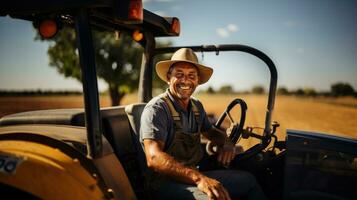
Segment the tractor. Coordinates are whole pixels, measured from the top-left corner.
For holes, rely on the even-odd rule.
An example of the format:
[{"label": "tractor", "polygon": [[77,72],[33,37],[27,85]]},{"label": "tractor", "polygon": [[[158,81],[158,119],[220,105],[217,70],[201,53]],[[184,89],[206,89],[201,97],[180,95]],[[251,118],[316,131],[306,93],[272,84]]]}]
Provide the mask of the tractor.
[{"label": "tractor", "polygon": [[[239,44],[156,47],[155,37],[175,37],[180,35],[180,20],[175,17],[163,17],[142,8],[142,0],[80,0],[76,1],[54,0],[50,1],[42,0],[27,1],[15,0],[4,0],[0,9],[0,15],[32,22],[44,38],[51,38],[60,30],[61,25],[75,28],[83,85],[84,109],[63,109],[41,110],[18,113],[5,116],[0,119],[0,190],[3,198],[20,199],[151,199],[150,190],[146,181],[143,169],[143,151],[139,143],[140,115],[146,104],[153,96],[153,69],[155,58],[162,54],[172,53],[182,47],[190,48],[197,52],[242,52],[250,54],[263,61],[270,71],[270,81],[263,134],[258,134],[255,129],[245,125],[245,119],[248,107],[244,100],[238,97],[231,102],[214,123],[216,127],[224,128],[231,141],[235,144],[242,139],[255,138],[260,141],[237,156],[228,168],[250,171],[255,176],[269,199],[325,199],[332,200],[355,199],[357,195],[354,185],[357,181],[357,141],[353,139],[297,130],[287,130],[285,141],[279,141],[275,133],[280,124],[272,121],[277,85],[278,76],[275,64],[266,54],[256,48]],[[105,108],[100,108],[92,35],[91,29],[141,34],[138,42],[144,49],[138,92],[138,103]],[[208,164],[200,170],[218,167],[214,160],[215,147],[208,143],[202,143],[202,147],[207,149],[206,158]],[[238,120],[231,117],[236,108],[240,111],[240,116]]]}]

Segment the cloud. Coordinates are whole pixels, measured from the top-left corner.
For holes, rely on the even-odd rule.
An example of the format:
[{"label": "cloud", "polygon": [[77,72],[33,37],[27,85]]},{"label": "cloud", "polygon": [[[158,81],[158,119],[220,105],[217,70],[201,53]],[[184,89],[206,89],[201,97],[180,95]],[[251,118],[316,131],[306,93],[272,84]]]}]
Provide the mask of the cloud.
[{"label": "cloud", "polygon": [[220,37],[225,38],[229,37],[232,34],[230,33],[236,32],[240,30],[238,26],[235,24],[228,24],[226,27],[222,28],[218,28],[217,27],[216,32]]},{"label": "cloud", "polygon": [[228,24],[227,27],[228,31],[232,32],[236,32],[239,31],[239,27],[237,25],[233,24]]},{"label": "cloud", "polygon": [[218,28],[217,27],[216,32],[220,37],[225,38],[229,36],[231,34],[224,28]]}]

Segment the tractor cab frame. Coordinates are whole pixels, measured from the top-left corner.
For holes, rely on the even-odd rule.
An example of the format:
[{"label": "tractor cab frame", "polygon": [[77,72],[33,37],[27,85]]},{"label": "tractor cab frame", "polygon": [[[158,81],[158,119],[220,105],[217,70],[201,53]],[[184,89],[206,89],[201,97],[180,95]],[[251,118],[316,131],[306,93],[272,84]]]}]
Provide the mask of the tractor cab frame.
[{"label": "tractor cab frame", "polygon": [[[83,83],[84,109],[62,109],[26,112],[9,115],[0,119],[0,189],[2,193],[24,198],[57,199],[150,199],[150,195],[141,170],[140,150],[138,146],[138,130],[140,126],[140,114],[145,104],[152,98],[153,64],[155,56],[165,53],[171,53],[182,47],[172,47],[156,48],[155,37],[179,36],[179,22],[177,18],[162,17],[143,9],[141,0],[104,0],[85,0],[75,1],[59,0],[51,1],[41,0],[29,1],[13,0],[5,2],[0,9],[0,15],[32,21],[39,30],[43,20],[51,20],[58,26],[72,26],[76,32]],[[357,161],[357,140],[307,132],[288,130],[286,141],[278,141],[275,132],[278,124],[272,122],[277,84],[277,71],[273,62],[267,55],[255,48],[238,44],[218,45],[184,46],[198,52],[219,52],[232,51],[248,53],[261,59],[270,70],[270,83],[263,135],[257,135],[253,130],[243,127],[247,105],[242,99],[235,99],[226,109],[216,123],[219,127],[225,117],[229,117],[230,110],[237,104],[241,106],[242,114],[240,122],[234,124],[229,133],[230,138],[234,143],[241,137],[254,137],[259,139],[260,143],[250,148],[236,158],[230,167],[234,169],[244,169],[253,173],[270,199],[354,199],[357,195],[352,187],[357,179],[356,165]],[[144,49],[139,85],[139,103],[130,105],[100,109],[92,35],[91,29],[132,32],[138,31],[143,34],[143,39],[139,42]],[[44,35],[50,36],[56,29],[49,28]]]}]

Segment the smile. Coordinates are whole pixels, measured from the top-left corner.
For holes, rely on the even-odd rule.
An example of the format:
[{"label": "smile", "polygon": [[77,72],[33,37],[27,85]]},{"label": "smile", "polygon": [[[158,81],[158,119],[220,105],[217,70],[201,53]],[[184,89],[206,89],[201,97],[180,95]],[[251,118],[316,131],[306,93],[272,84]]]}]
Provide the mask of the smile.
[{"label": "smile", "polygon": [[190,86],[181,86],[183,85],[179,86],[180,89],[187,90],[191,88]]}]

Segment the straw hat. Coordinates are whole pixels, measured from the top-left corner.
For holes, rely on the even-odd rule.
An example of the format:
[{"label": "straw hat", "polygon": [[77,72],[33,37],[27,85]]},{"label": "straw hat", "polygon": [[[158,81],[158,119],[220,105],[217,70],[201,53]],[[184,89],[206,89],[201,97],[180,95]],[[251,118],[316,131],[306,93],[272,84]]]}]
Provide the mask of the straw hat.
[{"label": "straw hat", "polygon": [[213,72],[213,69],[209,67],[199,64],[198,61],[196,54],[194,53],[192,49],[186,48],[181,48],[174,53],[171,59],[172,60],[161,61],[156,64],[156,71],[158,75],[162,80],[166,82],[168,81],[167,76],[170,66],[177,62],[187,62],[195,65],[199,71],[199,84],[203,84],[207,82],[210,78]]}]

